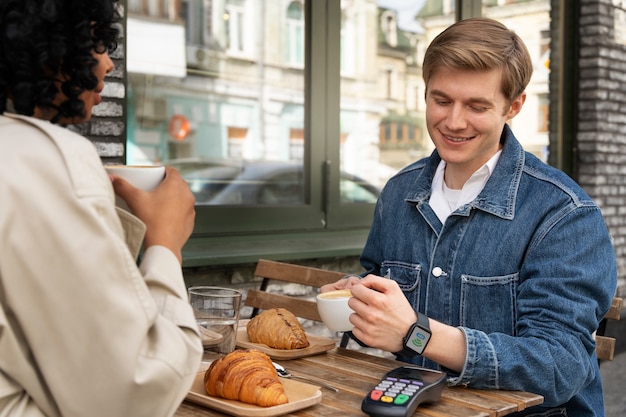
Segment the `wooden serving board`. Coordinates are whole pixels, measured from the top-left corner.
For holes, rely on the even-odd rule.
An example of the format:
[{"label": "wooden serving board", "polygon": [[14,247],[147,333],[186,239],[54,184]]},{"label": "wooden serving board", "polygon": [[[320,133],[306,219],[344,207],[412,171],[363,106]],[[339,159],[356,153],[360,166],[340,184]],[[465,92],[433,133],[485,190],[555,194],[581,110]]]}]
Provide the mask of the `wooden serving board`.
[{"label": "wooden serving board", "polygon": [[186,399],[190,401],[233,416],[248,417],[270,417],[283,415],[298,410],[303,409],[318,403],[322,401],[322,394],[319,386],[303,383],[289,379],[281,378],[289,403],[271,407],[262,407],[233,400],[229,400],[217,397],[208,396],[204,387],[204,372],[198,372]]},{"label": "wooden serving board", "polygon": [[275,360],[286,360],[300,358],[320,354],[328,351],[336,347],[336,342],[332,339],[324,337],[312,335],[307,333],[307,338],[311,344],[308,347],[300,349],[277,349],[271,348],[264,344],[254,343],[250,342],[247,334],[246,327],[238,329],[236,346],[240,348],[249,349],[254,349],[262,351]]}]

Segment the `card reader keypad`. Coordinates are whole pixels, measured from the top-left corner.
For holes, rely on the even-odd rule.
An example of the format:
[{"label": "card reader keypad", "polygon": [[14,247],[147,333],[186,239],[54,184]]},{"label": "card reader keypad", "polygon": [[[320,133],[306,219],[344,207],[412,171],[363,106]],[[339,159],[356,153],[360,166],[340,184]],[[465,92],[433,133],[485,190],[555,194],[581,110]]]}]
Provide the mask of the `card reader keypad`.
[{"label": "card reader keypad", "polygon": [[422,381],[401,378],[389,377],[385,377],[370,393],[370,398],[375,401],[379,401],[383,403],[392,403],[398,405],[402,405],[409,401],[424,385]]}]

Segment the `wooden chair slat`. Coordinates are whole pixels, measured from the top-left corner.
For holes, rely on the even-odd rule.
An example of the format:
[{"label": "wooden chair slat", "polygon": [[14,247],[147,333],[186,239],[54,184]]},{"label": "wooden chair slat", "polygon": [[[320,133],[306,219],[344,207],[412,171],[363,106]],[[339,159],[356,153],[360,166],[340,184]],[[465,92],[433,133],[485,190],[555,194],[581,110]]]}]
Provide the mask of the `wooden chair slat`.
[{"label": "wooden chair slat", "polygon": [[596,355],[599,360],[614,360],[614,353],[616,340],[612,337],[598,336],[596,334]]},{"label": "wooden chair slat", "polygon": [[255,276],[289,282],[297,283],[314,287],[320,287],[326,284],[332,283],[346,275],[342,272],[326,270],[322,269],[261,259],[258,262],[255,271]]},{"label": "wooden chair slat", "polygon": [[622,298],[616,297],[614,297],[612,303],[612,304],[609,310],[605,316],[604,319],[620,320],[622,304]]},{"label": "wooden chair slat", "polygon": [[599,361],[606,360],[613,360],[615,352],[616,339],[612,337],[608,337],[604,335],[607,323],[607,320],[620,320],[621,316],[622,298],[618,297],[614,297],[610,308],[602,320],[595,336],[596,344],[596,355]]},{"label": "wooden chair slat", "polygon": [[293,313],[298,317],[316,321],[321,321],[321,319],[318,312],[316,303],[311,301],[299,299],[292,297],[250,289],[247,294],[245,302],[246,306],[255,307],[264,310],[271,308],[285,308]]}]

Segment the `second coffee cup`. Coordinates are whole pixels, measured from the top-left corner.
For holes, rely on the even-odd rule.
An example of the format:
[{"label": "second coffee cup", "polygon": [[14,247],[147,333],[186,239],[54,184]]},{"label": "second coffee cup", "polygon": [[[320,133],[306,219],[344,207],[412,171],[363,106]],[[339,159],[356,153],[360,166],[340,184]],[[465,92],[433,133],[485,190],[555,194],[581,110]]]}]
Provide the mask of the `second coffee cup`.
[{"label": "second coffee cup", "polygon": [[330,330],[340,332],[352,330],[354,326],[349,320],[350,315],[355,312],[348,306],[348,301],[352,296],[350,290],[335,290],[318,294],[316,297],[318,311],[323,322]]}]

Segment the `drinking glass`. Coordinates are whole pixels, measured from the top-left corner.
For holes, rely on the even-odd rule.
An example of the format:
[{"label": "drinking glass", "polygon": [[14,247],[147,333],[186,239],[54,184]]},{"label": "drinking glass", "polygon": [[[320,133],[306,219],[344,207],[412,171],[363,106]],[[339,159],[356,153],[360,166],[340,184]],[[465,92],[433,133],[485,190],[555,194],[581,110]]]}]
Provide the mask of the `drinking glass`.
[{"label": "drinking glass", "polygon": [[205,352],[213,352],[223,354],[232,352],[236,346],[236,339],[242,296],[242,292],[234,289],[211,286],[193,286],[188,289],[189,300],[194,312],[200,333],[202,337]]}]

